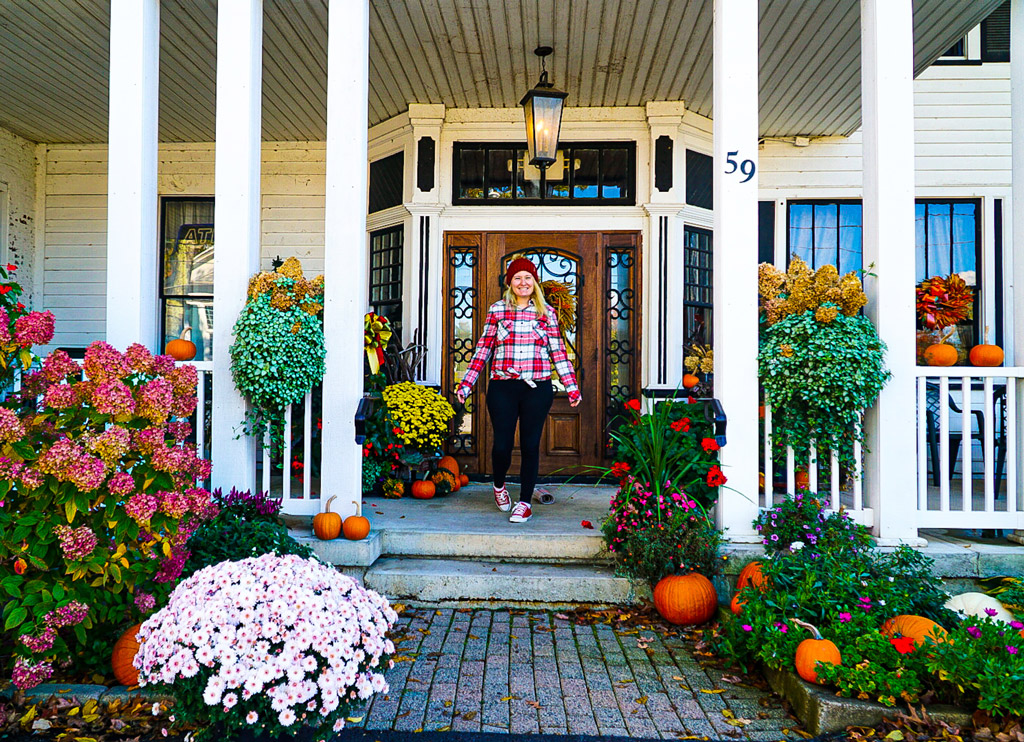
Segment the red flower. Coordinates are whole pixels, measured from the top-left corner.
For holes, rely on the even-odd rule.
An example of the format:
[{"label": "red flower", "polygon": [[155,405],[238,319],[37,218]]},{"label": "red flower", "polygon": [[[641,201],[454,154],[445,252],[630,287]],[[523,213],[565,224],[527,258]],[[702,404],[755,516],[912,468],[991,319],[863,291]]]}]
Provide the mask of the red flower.
[{"label": "red flower", "polygon": [[630,465],[626,462],[614,462],[610,469],[610,474],[615,478],[621,481],[623,479],[627,476],[630,470]]},{"label": "red flower", "polygon": [[0,295],[6,294],[7,293],[12,290],[10,285],[0,285]]},{"label": "red flower", "polygon": [[16,306],[18,310],[23,310],[26,308],[24,304],[20,302],[18,302]]},{"label": "red flower", "polygon": [[702,447],[705,452],[711,452],[719,450],[720,446],[714,438],[704,438],[701,443]]},{"label": "red flower", "polygon": [[322,430],[322,418],[318,418],[317,421],[317,428],[318,430]]},{"label": "red flower", "polygon": [[691,420],[688,417],[684,417],[671,423],[670,426],[674,431],[681,432],[689,432]]},{"label": "red flower", "polygon": [[903,636],[895,637],[890,637],[890,642],[897,651],[901,654],[906,654],[913,653],[916,647],[913,637]]},{"label": "red flower", "polygon": [[8,272],[13,272],[17,270],[19,266],[12,264],[7,264],[6,268]]},{"label": "red flower", "polygon": [[632,399],[624,403],[624,407],[628,410],[640,412],[641,408],[641,402],[637,399]]},{"label": "red flower", "polygon": [[594,529],[593,525],[590,521],[586,520],[582,520],[580,525],[584,528],[589,529]]},{"label": "red flower", "polygon": [[714,487],[720,486],[726,483],[727,479],[720,469],[718,465],[713,465],[709,470],[707,474],[706,480],[707,486]]},{"label": "red flower", "polygon": [[302,471],[304,464],[299,460],[297,459],[292,461],[292,469],[295,471]]}]

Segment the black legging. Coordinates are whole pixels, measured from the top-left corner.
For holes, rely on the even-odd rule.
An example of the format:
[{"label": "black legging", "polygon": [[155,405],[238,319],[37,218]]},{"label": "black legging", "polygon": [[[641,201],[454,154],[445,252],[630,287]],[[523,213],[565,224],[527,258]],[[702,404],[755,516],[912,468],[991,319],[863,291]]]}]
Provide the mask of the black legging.
[{"label": "black legging", "polygon": [[519,425],[521,460],[521,488],[520,501],[531,503],[539,466],[539,447],[544,423],[553,401],[553,388],[550,380],[537,381],[534,389],[521,380],[492,380],[488,382],[486,399],[494,433],[492,456],[495,487],[502,487],[511,463],[517,420]]}]

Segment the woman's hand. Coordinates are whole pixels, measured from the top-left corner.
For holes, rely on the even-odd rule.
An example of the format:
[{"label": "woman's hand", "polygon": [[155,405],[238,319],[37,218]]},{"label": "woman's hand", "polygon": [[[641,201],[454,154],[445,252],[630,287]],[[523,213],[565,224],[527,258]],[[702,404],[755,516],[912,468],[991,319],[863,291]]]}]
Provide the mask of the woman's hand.
[{"label": "woman's hand", "polygon": [[574,408],[578,406],[581,403],[582,399],[581,397],[578,397],[571,401],[570,402],[570,406]]},{"label": "woman's hand", "polygon": [[462,389],[464,388],[459,388],[456,392],[456,397],[459,403],[464,404],[466,399],[468,396],[468,390]]}]

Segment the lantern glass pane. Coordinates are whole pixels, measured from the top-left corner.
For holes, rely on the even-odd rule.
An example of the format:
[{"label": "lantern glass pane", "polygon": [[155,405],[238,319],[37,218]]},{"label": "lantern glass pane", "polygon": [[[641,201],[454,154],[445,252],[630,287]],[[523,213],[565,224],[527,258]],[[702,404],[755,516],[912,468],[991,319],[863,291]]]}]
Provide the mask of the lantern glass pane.
[{"label": "lantern glass pane", "polygon": [[527,137],[528,161],[534,159],[536,151],[534,132],[534,115],[533,100],[532,96],[529,96],[523,105]]},{"label": "lantern glass pane", "polygon": [[528,131],[532,131],[535,145],[534,155],[537,159],[550,162],[554,160],[558,142],[561,112],[563,102],[561,98],[534,96],[532,101],[533,107],[532,125]]}]

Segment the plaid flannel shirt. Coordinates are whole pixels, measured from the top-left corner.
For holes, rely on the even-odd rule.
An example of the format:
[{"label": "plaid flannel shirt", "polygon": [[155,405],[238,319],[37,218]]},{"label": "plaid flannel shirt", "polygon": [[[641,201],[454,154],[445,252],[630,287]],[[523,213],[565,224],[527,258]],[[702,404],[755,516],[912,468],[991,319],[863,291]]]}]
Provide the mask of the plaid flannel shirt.
[{"label": "plaid flannel shirt", "polygon": [[468,368],[458,388],[470,391],[493,351],[490,379],[522,379],[532,386],[534,381],[551,379],[553,364],[572,402],[581,394],[561,336],[555,311],[551,306],[546,306],[546,317],[538,317],[532,304],[524,308],[509,307],[503,299],[489,306],[484,331],[478,342]]}]

